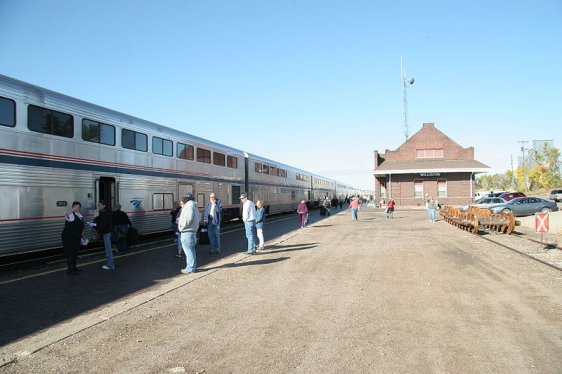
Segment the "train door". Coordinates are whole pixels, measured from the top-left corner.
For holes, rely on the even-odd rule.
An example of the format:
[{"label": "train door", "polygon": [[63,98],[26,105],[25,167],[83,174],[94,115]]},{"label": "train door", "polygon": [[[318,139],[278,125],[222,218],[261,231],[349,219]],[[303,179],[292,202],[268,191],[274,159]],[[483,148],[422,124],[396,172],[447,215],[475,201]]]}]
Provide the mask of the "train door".
[{"label": "train door", "polygon": [[117,196],[116,191],[116,183],[115,178],[111,177],[99,177],[96,181],[96,193],[97,201],[103,200],[106,204],[107,209],[111,211],[115,209]]}]

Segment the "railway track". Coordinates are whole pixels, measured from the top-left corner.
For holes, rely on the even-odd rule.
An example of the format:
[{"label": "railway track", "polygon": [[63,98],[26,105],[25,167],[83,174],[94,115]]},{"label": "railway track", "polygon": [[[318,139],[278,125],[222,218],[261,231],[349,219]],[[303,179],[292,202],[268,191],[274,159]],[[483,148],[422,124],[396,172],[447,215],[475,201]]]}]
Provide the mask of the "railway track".
[{"label": "railway track", "polygon": [[546,240],[541,243],[541,241],[530,237],[526,234],[515,230],[512,235],[505,235],[487,231],[476,236],[482,239],[495,244],[536,261],[553,268],[562,271],[562,248],[559,241]]}]

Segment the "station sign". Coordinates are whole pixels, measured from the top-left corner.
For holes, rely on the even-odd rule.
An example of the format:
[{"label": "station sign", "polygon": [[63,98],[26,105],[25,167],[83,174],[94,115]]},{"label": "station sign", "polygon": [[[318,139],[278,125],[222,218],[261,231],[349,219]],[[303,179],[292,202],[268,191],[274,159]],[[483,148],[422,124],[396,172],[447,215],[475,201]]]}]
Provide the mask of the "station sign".
[{"label": "station sign", "polygon": [[420,176],[423,177],[427,177],[440,176],[440,173],[420,173]]},{"label": "station sign", "polygon": [[549,213],[535,213],[535,232],[540,233],[548,232],[549,230]]}]

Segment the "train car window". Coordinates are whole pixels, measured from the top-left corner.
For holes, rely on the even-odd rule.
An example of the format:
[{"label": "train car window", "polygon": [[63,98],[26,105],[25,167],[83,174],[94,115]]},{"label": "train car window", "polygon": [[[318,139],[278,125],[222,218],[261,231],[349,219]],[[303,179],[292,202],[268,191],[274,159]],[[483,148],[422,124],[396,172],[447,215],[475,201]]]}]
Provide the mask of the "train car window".
[{"label": "train car window", "polygon": [[231,168],[237,169],[238,167],[238,159],[235,157],[231,156],[227,156],[227,166]]},{"label": "train car window", "polygon": [[11,127],[15,127],[16,122],[15,107],[15,101],[6,98],[0,97],[0,125],[5,126]]},{"label": "train car window", "polygon": [[130,130],[122,129],[122,148],[130,149],[147,152],[147,135]]},{"label": "train car window", "polygon": [[86,119],[82,119],[82,139],[89,142],[94,142],[114,146],[115,144],[115,127],[113,126]]},{"label": "train car window", "polygon": [[155,154],[163,155],[168,156],[173,156],[173,145],[172,141],[163,139],[158,137],[153,137],[152,142],[152,152]]},{"label": "train car window", "polygon": [[210,164],[211,162],[211,151],[206,149],[200,148],[198,146],[197,151],[197,161],[200,162]]},{"label": "train car window", "polygon": [[173,206],[173,194],[169,193],[156,193],[154,194],[153,195],[153,210],[171,210]]},{"label": "train car window", "polygon": [[272,166],[270,166],[270,175],[272,175],[277,176],[278,174],[278,169],[276,167]]},{"label": "train car window", "polygon": [[262,165],[261,163],[257,163],[256,161],[255,166],[255,172],[257,173],[261,173],[262,171]]},{"label": "train car window", "polygon": [[264,164],[262,169],[262,173],[265,174],[269,174],[269,170],[270,166],[265,164]]},{"label": "train car window", "polygon": [[215,165],[222,166],[226,166],[225,156],[226,155],[218,152],[213,152],[213,164]]},{"label": "train car window", "polygon": [[190,160],[194,160],[194,147],[190,145],[188,145],[181,143],[177,143],[177,157],[180,158]]},{"label": "train car window", "polygon": [[32,131],[59,136],[70,138],[72,138],[74,134],[74,125],[73,116],[68,114],[40,107],[32,105],[28,105],[28,128]]}]

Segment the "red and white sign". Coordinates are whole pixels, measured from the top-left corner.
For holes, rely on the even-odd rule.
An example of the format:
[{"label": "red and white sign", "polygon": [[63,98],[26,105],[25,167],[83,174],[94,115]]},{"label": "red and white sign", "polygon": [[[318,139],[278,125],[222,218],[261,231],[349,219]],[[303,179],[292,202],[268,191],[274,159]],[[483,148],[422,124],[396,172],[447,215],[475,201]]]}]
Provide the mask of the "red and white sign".
[{"label": "red and white sign", "polygon": [[549,213],[535,213],[535,230],[537,233],[541,233],[548,232],[549,230]]}]

